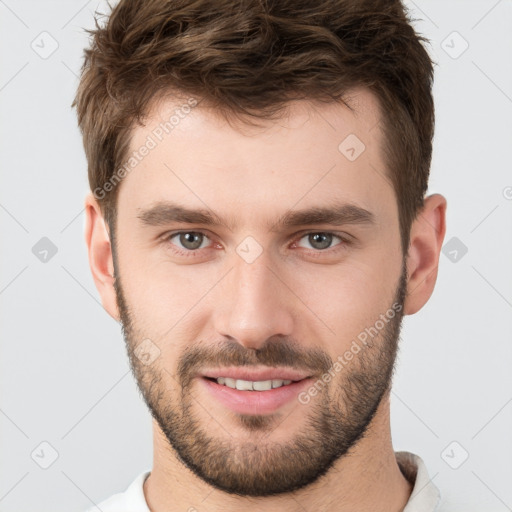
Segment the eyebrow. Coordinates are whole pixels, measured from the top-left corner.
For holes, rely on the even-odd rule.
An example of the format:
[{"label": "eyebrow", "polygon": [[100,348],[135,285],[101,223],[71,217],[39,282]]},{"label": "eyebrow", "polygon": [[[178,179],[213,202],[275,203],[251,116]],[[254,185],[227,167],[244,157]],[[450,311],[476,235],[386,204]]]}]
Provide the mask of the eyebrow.
[{"label": "eyebrow", "polygon": [[[350,224],[375,224],[375,217],[373,213],[361,207],[351,203],[342,203],[324,207],[313,207],[301,210],[291,210],[282,215],[276,222],[272,222],[267,226],[272,232],[294,227],[319,224],[327,224],[340,226]],[[234,222],[229,222],[208,209],[191,209],[175,203],[167,202],[159,202],[147,209],[143,209],[137,214],[137,218],[146,226],[162,226],[175,222],[189,224],[198,224],[210,226],[224,226],[233,231]]]}]

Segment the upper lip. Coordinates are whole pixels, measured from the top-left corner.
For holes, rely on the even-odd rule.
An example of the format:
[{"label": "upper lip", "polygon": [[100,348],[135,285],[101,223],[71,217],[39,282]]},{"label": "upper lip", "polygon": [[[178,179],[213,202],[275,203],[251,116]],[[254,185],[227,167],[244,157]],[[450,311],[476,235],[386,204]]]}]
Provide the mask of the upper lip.
[{"label": "upper lip", "polygon": [[275,380],[287,380],[298,381],[310,377],[309,374],[289,368],[280,368],[252,369],[244,367],[231,367],[227,368],[213,369],[202,373],[202,376],[216,379],[222,377],[232,378],[236,380],[258,381]]}]

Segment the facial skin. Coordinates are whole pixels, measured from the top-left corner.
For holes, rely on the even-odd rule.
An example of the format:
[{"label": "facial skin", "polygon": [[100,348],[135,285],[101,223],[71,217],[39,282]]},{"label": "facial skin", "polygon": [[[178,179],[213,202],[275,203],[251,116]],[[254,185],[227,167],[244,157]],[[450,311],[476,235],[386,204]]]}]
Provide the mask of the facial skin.
[{"label": "facial skin", "polygon": [[[118,194],[115,254],[94,196],[88,196],[86,234],[91,268],[106,311],[122,323],[133,372],[154,419],[154,468],[143,489],[151,510],[185,510],[202,502],[211,510],[234,510],[243,505],[248,510],[297,510],[297,502],[324,510],[402,510],[412,490],[395,463],[389,428],[389,392],[402,315],[416,313],[430,297],[436,280],[439,254],[444,236],[446,200],[440,195],[430,196],[412,228],[409,251],[405,258],[401,252],[397,204],[394,190],[385,176],[377,102],[369,92],[360,89],[353,94],[356,115],[340,104],[292,103],[287,118],[266,122],[264,129],[227,123],[213,111],[197,106],[123,180]],[[199,375],[207,369],[232,366],[295,368],[306,371],[316,382],[352,347],[355,339],[392,309],[395,313],[359,350],[307,404],[294,399],[271,414],[237,414],[210,396]],[[278,223],[286,214],[313,208],[330,208],[337,204],[353,205],[370,213],[371,221],[352,216],[339,225],[328,222],[288,226]],[[154,212],[143,214],[165,202],[212,213],[224,221],[214,224],[165,220]],[[130,148],[140,148],[155,128],[183,102],[167,100],[156,105],[145,125],[135,128]],[[355,161],[350,161],[337,148],[349,134],[355,134],[367,147]],[[148,365],[135,355],[143,342],[159,355]],[[244,259],[240,246],[258,255],[253,261]],[[177,231],[190,235],[171,237]]]}]

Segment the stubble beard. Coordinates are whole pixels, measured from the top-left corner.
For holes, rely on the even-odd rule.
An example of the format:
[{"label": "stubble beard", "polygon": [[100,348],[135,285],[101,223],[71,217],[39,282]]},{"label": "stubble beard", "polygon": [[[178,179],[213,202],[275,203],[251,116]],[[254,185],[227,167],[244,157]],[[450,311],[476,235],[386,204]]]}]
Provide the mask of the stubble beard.
[{"label": "stubble beard", "polygon": [[[218,490],[239,496],[262,497],[282,494],[304,488],[319,479],[365,435],[385,394],[390,389],[399,340],[407,278],[403,267],[393,304],[403,305],[377,335],[355,355],[353,359],[306,406],[297,401],[295,406],[304,410],[304,424],[285,443],[272,440],[272,433],[287,419],[279,413],[270,415],[244,415],[231,412],[216,418],[197,393],[197,382],[190,377],[192,370],[208,366],[213,362],[223,362],[225,366],[250,365],[285,366],[297,367],[293,362],[300,361],[317,375],[322,375],[332,367],[335,361],[323,351],[302,351],[285,340],[270,340],[259,350],[249,350],[235,342],[221,346],[226,350],[215,350],[193,347],[180,356],[174,376],[164,365],[163,357],[158,358],[150,365],[144,365],[135,354],[136,344],[150,336],[136,327],[143,324],[132,316],[118,275],[115,281],[116,295],[132,372],[150,412],[181,462],[198,477]],[[233,422],[247,431],[247,440],[241,443],[230,436],[229,429]],[[211,434],[211,423],[219,435]]]}]

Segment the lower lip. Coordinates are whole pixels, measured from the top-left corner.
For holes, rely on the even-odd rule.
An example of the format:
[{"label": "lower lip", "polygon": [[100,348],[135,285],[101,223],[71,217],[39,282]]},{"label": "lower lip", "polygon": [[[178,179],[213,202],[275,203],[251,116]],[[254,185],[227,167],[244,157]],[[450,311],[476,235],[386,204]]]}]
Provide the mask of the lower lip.
[{"label": "lower lip", "polygon": [[311,378],[307,378],[284,386],[266,391],[253,391],[233,389],[203,377],[200,378],[206,388],[219,402],[233,411],[242,414],[250,414],[254,415],[271,414],[287,403],[297,400],[300,392],[310,384]]}]

